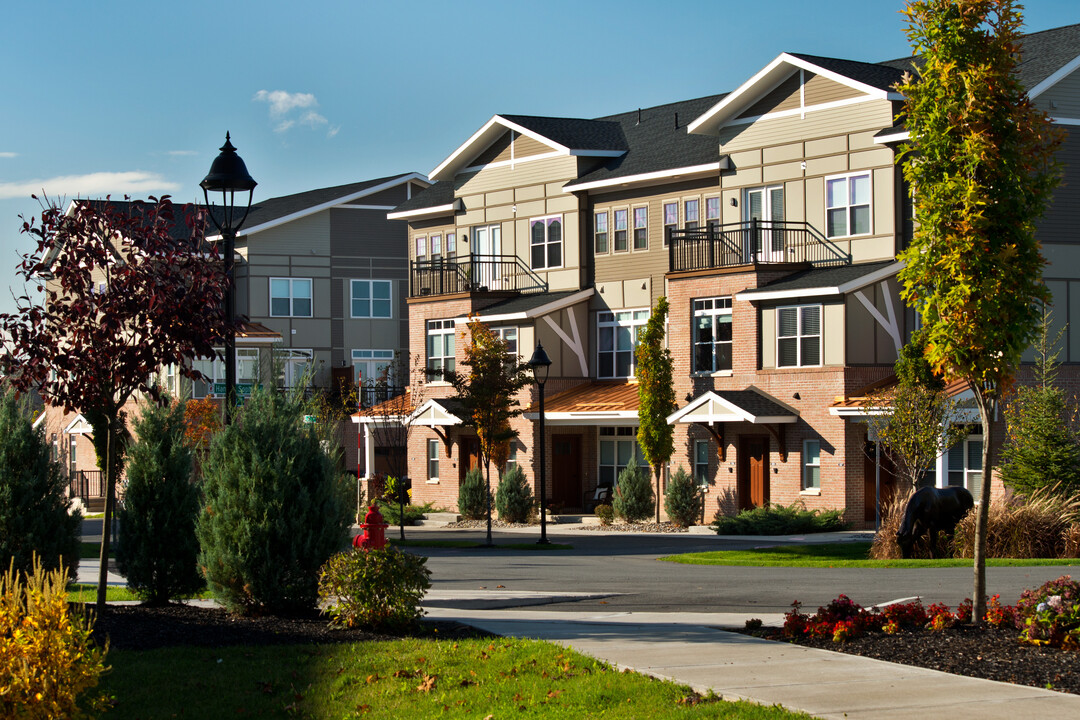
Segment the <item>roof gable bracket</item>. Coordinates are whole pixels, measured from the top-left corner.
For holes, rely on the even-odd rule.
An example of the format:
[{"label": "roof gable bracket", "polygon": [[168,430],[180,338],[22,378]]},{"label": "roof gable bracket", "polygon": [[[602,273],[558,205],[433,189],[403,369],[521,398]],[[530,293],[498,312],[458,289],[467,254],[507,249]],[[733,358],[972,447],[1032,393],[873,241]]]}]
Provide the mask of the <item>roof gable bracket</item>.
[{"label": "roof gable bracket", "polygon": [[449,438],[449,433],[438,426],[432,426],[431,428],[442,441],[446,458],[449,459],[452,454],[452,444]]},{"label": "roof gable bracket", "polygon": [[554,322],[550,316],[544,316],[544,319],[551,328],[563,342],[578,358],[581,371],[583,377],[589,377],[588,366],[580,336],[578,330],[573,307],[567,307],[566,311],[571,327],[573,339],[568,336],[565,331]]},{"label": "roof gable bracket", "polygon": [[705,429],[713,438],[717,442],[719,449],[719,462],[726,462],[726,443],[724,437],[724,424],[703,423],[699,422],[694,425]]},{"label": "roof gable bracket", "polygon": [[898,357],[902,346],[901,336],[893,301],[893,297],[886,281],[882,281],[880,285],[888,314],[888,318],[883,317],[879,310],[870,301],[861,289],[855,292],[855,296],[874,319],[889,335],[894,344]]},{"label": "roof gable bracket", "polygon": [[785,425],[778,423],[762,424],[776,442],[778,447],[779,454],[782,462],[786,463],[788,459],[788,452],[785,440],[786,435],[785,430]]}]

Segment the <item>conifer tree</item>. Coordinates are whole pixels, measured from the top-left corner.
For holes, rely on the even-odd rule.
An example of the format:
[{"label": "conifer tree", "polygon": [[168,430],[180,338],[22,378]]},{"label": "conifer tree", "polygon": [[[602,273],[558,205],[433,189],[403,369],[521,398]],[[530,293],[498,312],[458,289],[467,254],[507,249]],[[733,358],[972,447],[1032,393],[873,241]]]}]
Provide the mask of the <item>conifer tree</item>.
[{"label": "conifer tree", "polygon": [[[664,346],[665,324],[669,308],[666,297],[660,297],[639,340],[636,350],[637,361],[636,372],[639,399],[638,406],[639,427],[637,437],[638,444],[646,461],[652,468],[656,484],[656,498],[661,495],[660,483],[662,470],[672,456],[674,449],[673,428],[667,421],[667,417],[677,409],[673,378],[673,363],[670,351]],[[656,508],[656,522],[660,520],[658,502]]]}]

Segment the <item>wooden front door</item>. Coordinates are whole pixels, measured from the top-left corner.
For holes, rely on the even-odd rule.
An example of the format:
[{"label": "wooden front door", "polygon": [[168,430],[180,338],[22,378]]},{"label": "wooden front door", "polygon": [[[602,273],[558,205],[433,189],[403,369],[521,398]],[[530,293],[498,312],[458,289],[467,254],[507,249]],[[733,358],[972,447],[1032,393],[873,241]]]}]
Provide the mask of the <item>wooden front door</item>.
[{"label": "wooden front door", "polygon": [[581,435],[552,435],[552,456],[548,478],[548,485],[552,490],[550,499],[554,503],[560,504],[564,507],[580,507],[582,500],[581,454]]},{"label": "wooden front door", "polygon": [[459,439],[459,481],[463,482],[469,470],[480,467],[480,445],[478,437],[466,436]]},{"label": "wooden front door", "polygon": [[739,454],[738,504],[740,510],[763,506],[769,502],[769,467],[768,437],[745,437],[740,439]]},{"label": "wooden front door", "polygon": [[[875,455],[873,443],[867,443],[864,464],[864,522],[875,522],[875,498]],[[880,457],[880,500],[883,520],[887,508],[893,499],[897,484],[892,462],[882,450]]]}]

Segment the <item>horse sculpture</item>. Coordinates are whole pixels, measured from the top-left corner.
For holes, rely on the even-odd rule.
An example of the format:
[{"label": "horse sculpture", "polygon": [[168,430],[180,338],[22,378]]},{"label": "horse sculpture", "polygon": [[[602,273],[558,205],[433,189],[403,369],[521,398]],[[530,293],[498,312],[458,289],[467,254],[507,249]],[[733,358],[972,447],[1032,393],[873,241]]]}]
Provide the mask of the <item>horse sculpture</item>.
[{"label": "horse sculpture", "polygon": [[907,504],[902,525],[896,537],[904,559],[910,558],[915,544],[922,535],[929,533],[931,558],[935,556],[938,532],[952,533],[958,523],[974,506],[973,497],[967,489],[960,487],[937,488],[933,487],[923,487],[914,493]]}]

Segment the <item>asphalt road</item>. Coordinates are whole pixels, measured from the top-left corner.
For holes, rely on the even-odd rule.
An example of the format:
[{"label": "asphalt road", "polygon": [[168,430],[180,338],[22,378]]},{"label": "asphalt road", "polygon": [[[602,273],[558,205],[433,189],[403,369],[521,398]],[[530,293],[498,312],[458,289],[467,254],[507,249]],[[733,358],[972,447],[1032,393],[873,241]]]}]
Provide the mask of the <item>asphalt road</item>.
[{"label": "asphalt road", "polygon": [[[544,609],[571,611],[600,610],[646,612],[785,612],[796,599],[812,610],[843,593],[864,606],[919,595],[925,603],[944,602],[954,606],[972,594],[973,570],[969,567],[931,569],[769,568],[684,565],[659,561],[659,557],[682,552],[753,547],[762,544],[758,539],[728,543],[706,536],[615,536],[580,531],[572,536],[551,536],[552,541],[573,544],[573,550],[544,552],[509,550],[424,548],[416,551],[428,555],[434,589],[467,591],[508,590],[614,593],[610,597],[552,604]],[[1022,591],[1077,569],[1066,567],[987,568],[988,594],[1000,593],[1003,602],[1015,603]],[[407,538],[482,539],[483,533],[406,529]],[[495,533],[495,544],[529,542],[536,536]]]}]

